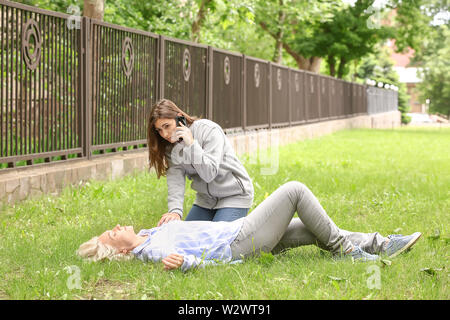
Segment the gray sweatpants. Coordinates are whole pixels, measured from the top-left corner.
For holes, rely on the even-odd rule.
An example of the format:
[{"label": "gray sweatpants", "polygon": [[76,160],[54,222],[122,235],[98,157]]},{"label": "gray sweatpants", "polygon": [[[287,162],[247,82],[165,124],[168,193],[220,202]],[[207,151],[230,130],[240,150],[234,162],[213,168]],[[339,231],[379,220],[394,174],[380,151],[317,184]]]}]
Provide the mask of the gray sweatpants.
[{"label": "gray sweatpants", "polygon": [[[233,259],[238,259],[252,255],[260,251],[276,253],[289,248],[314,244],[335,254],[349,251],[354,245],[358,245],[365,251],[372,254],[380,253],[387,239],[383,237],[378,233],[363,233],[346,231],[338,228],[328,215],[312,192],[303,183],[292,181],[281,186],[252,211],[244,220],[243,225],[238,235],[231,245]],[[296,211],[299,218],[292,219]]]}]

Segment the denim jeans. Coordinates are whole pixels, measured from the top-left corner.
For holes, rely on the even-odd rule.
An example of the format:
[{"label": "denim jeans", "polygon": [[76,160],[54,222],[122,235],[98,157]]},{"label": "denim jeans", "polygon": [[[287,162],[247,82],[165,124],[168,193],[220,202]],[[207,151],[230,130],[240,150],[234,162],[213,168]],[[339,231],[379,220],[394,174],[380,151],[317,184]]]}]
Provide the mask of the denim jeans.
[{"label": "denim jeans", "polygon": [[250,208],[231,208],[209,209],[198,206],[194,204],[187,216],[185,221],[215,221],[213,222],[222,221],[226,221],[230,222],[246,216]]},{"label": "denim jeans", "polygon": [[[233,260],[260,253],[260,251],[276,253],[285,249],[305,245],[314,244],[335,254],[346,252],[352,249],[353,245],[357,245],[367,252],[380,252],[387,239],[376,233],[365,233],[351,232],[338,228],[328,215],[312,192],[300,182],[292,181],[282,185],[253,210],[249,215],[244,218],[243,225],[237,237],[231,244]],[[300,218],[292,219],[296,211]]]}]

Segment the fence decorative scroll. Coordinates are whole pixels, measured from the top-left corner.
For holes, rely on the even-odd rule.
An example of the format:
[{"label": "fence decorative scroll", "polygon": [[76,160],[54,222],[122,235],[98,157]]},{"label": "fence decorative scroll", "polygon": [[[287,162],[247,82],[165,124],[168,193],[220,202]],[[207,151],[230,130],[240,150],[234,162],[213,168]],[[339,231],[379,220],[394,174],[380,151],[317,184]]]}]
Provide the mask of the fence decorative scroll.
[{"label": "fence decorative scroll", "polygon": [[277,69],[277,86],[278,90],[281,90],[282,86],[282,82],[281,69]]},{"label": "fence decorative scroll", "polygon": [[298,92],[299,92],[300,88],[299,74],[298,76],[297,72],[294,77],[295,87],[295,91]]},{"label": "fence decorative scroll", "polygon": [[186,48],[184,51],[183,56],[183,64],[182,62],[184,79],[187,83],[188,82],[190,77],[191,71],[191,57],[189,49]]},{"label": "fence decorative scroll", "polygon": [[229,85],[230,81],[230,77],[231,71],[230,61],[228,56],[226,56],[224,60],[224,76],[225,84],[228,85]]},{"label": "fence decorative scroll", "polygon": [[259,65],[257,62],[254,67],[254,73],[255,87],[258,88],[260,84],[260,70]]},{"label": "fence decorative scroll", "polygon": [[129,76],[130,78],[133,69],[134,61],[134,52],[133,48],[132,41],[129,37],[125,37],[123,41],[122,48],[122,67],[124,72],[128,79]]},{"label": "fence decorative scroll", "polygon": [[[41,54],[42,40],[38,24],[34,19],[29,19],[24,26],[23,30],[22,39],[22,46],[23,58],[27,66],[31,70],[35,70],[39,64]],[[34,45],[31,43],[34,42]]]}]

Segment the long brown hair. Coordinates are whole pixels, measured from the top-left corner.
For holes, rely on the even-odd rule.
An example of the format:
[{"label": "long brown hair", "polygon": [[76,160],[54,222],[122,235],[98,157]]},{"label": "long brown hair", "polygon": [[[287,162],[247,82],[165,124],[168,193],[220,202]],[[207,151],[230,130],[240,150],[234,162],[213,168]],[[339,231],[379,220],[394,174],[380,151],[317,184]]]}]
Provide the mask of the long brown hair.
[{"label": "long brown hair", "polygon": [[168,162],[166,158],[166,151],[172,149],[173,144],[162,138],[155,128],[155,122],[159,119],[165,118],[166,119],[175,119],[180,112],[186,119],[187,125],[190,126],[194,121],[198,119],[197,117],[191,117],[179,108],[171,101],[167,99],[162,99],[154,104],[150,113],[148,120],[147,137],[149,154],[150,170],[153,166],[156,171],[158,179],[162,176],[165,176],[168,168]]}]

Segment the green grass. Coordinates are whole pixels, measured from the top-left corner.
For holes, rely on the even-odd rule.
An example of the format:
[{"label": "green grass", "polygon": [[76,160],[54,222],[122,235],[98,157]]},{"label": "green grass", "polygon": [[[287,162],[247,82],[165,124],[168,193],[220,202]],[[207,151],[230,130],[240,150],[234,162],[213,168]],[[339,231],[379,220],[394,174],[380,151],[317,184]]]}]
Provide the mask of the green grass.
[{"label": "green grass", "polygon": [[[449,282],[449,239],[448,230],[450,210],[450,129],[411,129],[403,128],[395,130],[359,130],[343,131],[316,139],[303,141],[279,148],[279,167],[276,175],[260,175],[261,164],[252,164],[248,157],[241,157],[255,185],[255,206],[285,181],[300,180],[313,191],[336,224],[343,229],[364,232],[378,232],[382,234],[422,232],[423,236],[411,251],[391,260],[392,265],[385,265],[381,262],[367,264],[332,260],[329,254],[313,246],[297,248],[280,255],[266,254],[258,258],[252,258],[242,264],[208,267],[183,273],[178,270],[165,273],[161,264],[146,264],[139,261],[89,263],[78,258],[74,253],[81,243],[117,224],[134,226],[136,230],[153,227],[166,210],[167,187],[165,178],[157,180],[154,174],[143,173],[108,182],[93,181],[81,187],[65,189],[59,197],[45,196],[13,206],[3,206],[0,221],[0,299],[248,299],[450,299]],[[192,206],[196,193],[187,187],[185,211]],[[369,285],[374,276],[373,265],[381,279],[379,289]],[[81,290],[73,280],[79,276]]]}]

